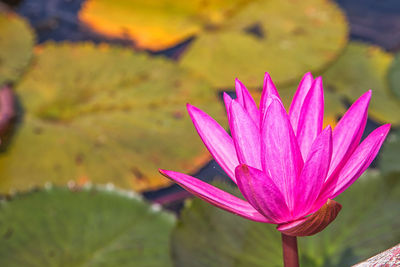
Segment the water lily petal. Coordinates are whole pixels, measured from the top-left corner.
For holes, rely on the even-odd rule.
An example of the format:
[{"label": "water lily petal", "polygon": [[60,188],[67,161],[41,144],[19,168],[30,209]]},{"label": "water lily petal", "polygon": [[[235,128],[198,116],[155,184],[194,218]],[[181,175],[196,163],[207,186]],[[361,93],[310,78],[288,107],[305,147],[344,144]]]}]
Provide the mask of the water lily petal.
[{"label": "water lily petal", "polygon": [[366,124],[367,118],[367,112],[371,96],[371,91],[368,91],[357,100],[348,110],[338,123],[334,129],[333,134],[333,147],[331,163],[330,168],[328,173],[328,177],[335,175],[334,172],[338,172],[342,167],[359,143]]},{"label": "water lily petal", "polygon": [[312,209],[316,210],[325,203],[328,198],[333,199],[346,189],[359,178],[360,175],[366,170],[377,154],[390,129],[390,125],[383,125],[375,130],[358,146],[345,165],[337,175],[329,177],[325,182],[318,198],[315,202]]},{"label": "water lily petal", "polygon": [[247,89],[240,80],[236,79],[235,81],[235,85],[237,98],[239,102],[244,108],[248,113],[255,123],[259,126],[260,120],[260,116],[259,111],[255,102],[253,98]]},{"label": "water lily petal", "polygon": [[312,145],[299,178],[296,182],[294,217],[301,217],[309,214],[311,209],[321,190],[328,172],[332,151],[332,131],[330,125],[321,132]]},{"label": "water lily petal", "polygon": [[281,102],[275,98],[272,101],[266,113],[265,119],[263,122],[261,131],[262,141],[262,159],[263,169],[271,178],[283,194],[284,194],[286,202],[290,210],[293,210],[294,204],[294,192],[297,178],[299,176],[303,166],[303,161],[299,147],[287,114]]},{"label": "water lily petal", "polygon": [[375,130],[358,146],[354,152],[350,157],[345,165],[339,174],[337,182],[332,194],[329,198],[334,198],[345,190],[358,179],[361,175],[368,167],[372,162],[378,153],[390,129],[390,124],[387,124],[380,127]]},{"label": "water lily petal", "polygon": [[261,122],[262,122],[271,100],[270,98],[275,97],[279,99],[280,101],[280,97],[278,92],[269,74],[266,71],[264,79],[263,89],[260,101],[260,116]]},{"label": "water lily petal", "polygon": [[220,126],[217,122],[204,112],[196,107],[189,104],[188,103],[187,107],[189,114],[198,133],[203,142],[211,154],[217,162],[232,180],[236,183],[236,179],[234,173],[235,167],[240,164],[237,158],[235,147],[232,139],[222,126]]},{"label": "water lily petal", "polygon": [[312,85],[314,80],[312,74],[308,71],[303,77],[293,98],[293,100],[290,106],[289,113],[290,120],[293,128],[294,132],[297,133],[299,119],[304,100],[306,97]]},{"label": "water lily petal", "polygon": [[233,100],[230,109],[230,124],[231,132],[236,150],[237,156],[241,164],[246,164],[255,168],[261,169],[260,144],[260,133],[258,127],[241,105],[235,100]]},{"label": "water lily petal", "polygon": [[223,98],[225,106],[228,119],[229,122],[230,114],[230,108],[232,100],[232,99],[225,91],[223,94]]},{"label": "water lily petal", "polygon": [[314,81],[312,86],[304,100],[300,114],[296,136],[304,159],[306,158],[311,147],[315,139],[320,133],[322,129],[323,124],[324,110],[324,101],[322,80],[320,76],[314,80]]},{"label": "water lily petal", "polygon": [[249,202],[252,206],[267,218],[275,223],[280,223],[288,221],[291,217],[283,195],[279,189],[268,175],[267,175],[262,171],[243,164],[237,167],[235,172],[238,186],[243,195]]},{"label": "water lily petal", "polygon": [[250,220],[267,223],[271,223],[271,221],[267,219],[256,210],[247,202],[226,192],[195,178],[188,175],[172,171],[164,170],[159,170],[161,174],[172,180],[177,183],[185,189],[193,194],[198,197],[208,202],[213,205],[230,212]]}]

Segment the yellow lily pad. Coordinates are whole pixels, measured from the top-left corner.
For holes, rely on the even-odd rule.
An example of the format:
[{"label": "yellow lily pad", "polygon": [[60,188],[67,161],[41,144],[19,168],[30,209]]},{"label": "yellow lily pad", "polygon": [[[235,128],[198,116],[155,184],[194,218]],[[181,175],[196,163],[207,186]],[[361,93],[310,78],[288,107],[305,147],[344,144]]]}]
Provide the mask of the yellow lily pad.
[{"label": "yellow lily pad", "polygon": [[347,43],[347,36],[348,30],[345,18],[341,11],[333,2],[324,0],[294,1],[264,0],[249,4],[229,19],[218,29],[199,35],[187,49],[180,62],[182,66],[195,70],[206,78],[217,88],[228,88],[232,83],[232,77],[238,77],[249,87],[260,87],[262,83],[262,78],[265,71],[269,72],[277,84],[289,84],[298,81],[306,71],[314,72],[322,70],[335,60]]},{"label": "yellow lily pad", "polygon": [[79,14],[79,19],[86,24],[95,30],[104,34],[115,37],[128,37],[133,39],[138,47],[145,48],[156,51],[167,48],[183,41],[188,38],[197,34],[207,27],[215,27],[219,25],[236,10],[250,0],[236,0],[232,1],[228,0],[209,1],[200,0],[188,1],[182,0],[178,1],[174,0],[159,0],[141,1],[119,0],[112,1],[106,0],[88,0],[84,4]]},{"label": "yellow lily pad", "polygon": [[34,34],[26,21],[14,13],[6,11],[0,7],[0,86],[4,83],[16,81],[24,71],[30,60],[32,55],[32,50],[35,40]]},{"label": "yellow lily pad", "polygon": [[369,110],[370,117],[379,122],[384,123],[400,124],[400,101],[393,96],[389,88],[387,80],[387,74],[390,66],[393,60],[393,55],[375,46],[371,46],[367,44],[355,42],[351,42],[340,57],[330,67],[323,75],[325,85],[345,97],[351,102],[355,101],[358,98],[365,92],[370,89],[372,90],[372,97]]},{"label": "yellow lily pad", "polygon": [[206,110],[213,116],[222,117],[223,107],[214,91],[207,83],[163,58],[154,58],[122,48],[104,45],[96,46],[92,44],[66,44],[57,45],[50,43],[38,48],[35,55],[35,64],[15,88],[24,110],[23,117],[11,141],[11,145],[0,155],[0,192],[4,193],[14,190],[22,190],[49,182],[64,184],[71,180],[83,183],[90,181],[97,183],[113,183],[119,187],[143,191],[155,189],[168,185],[169,181],[157,173],[159,168],[169,168],[189,173],[199,170],[209,159],[209,155],[197,134],[186,111],[186,101]]}]

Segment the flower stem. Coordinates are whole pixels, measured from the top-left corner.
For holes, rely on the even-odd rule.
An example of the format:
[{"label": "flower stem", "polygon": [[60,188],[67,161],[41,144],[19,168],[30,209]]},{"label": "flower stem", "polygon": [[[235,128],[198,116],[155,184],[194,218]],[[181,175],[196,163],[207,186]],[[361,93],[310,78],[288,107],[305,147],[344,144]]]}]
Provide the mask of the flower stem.
[{"label": "flower stem", "polygon": [[298,251],[297,244],[297,240],[296,236],[289,236],[282,233],[282,243],[283,255],[284,267],[299,267]]}]

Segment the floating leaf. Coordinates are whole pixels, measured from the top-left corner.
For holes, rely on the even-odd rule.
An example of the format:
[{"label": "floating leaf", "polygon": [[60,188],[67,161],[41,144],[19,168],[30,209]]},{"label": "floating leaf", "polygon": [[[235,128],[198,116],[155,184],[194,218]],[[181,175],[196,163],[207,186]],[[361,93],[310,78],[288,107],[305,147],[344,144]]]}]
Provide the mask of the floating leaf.
[{"label": "floating leaf", "polygon": [[131,266],[172,266],[168,248],[170,232],[174,224],[174,217],[169,214],[159,211],[128,193],[97,188],[83,189],[74,192],[64,188],[56,188],[36,192],[32,192],[16,196],[10,201],[0,203],[0,233],[1,237],[0,254],[2,266]]},{"label": "floating leaf", "polygon": [[396,131],[392,131],[384,145],[381,152],[379,160],[379,166],[382,171],[383,174],[389,174],[393,173],[396,174],[400,174],[399,154],[400,152],[400,131],[398,130],[394,130]]},{"label": "floating leaf", "polygon": [[393,61],[388,74],[389,83],[391,90],[396,97],[400,100],[400,53],[397,53]]},{"label": "floating leaf", "polygon": [[320,71],[336,58],[346,44],[347,38],[347,26],[344,16],[338,7],[330,1],[322,0],[298,1],[287,1],[271,0],[269,1],[258,1],[245,7],[218,29],[199,35],[193,42],[182,57],[181,64],[202,74],[217,88],[227,88],[232,85],[233,77],[239,77],[248,87],[261,87],[264,73],[267,70],[277,84],[297,82],[306,71]]},{"label": "floating leaf", "polygon": [[15,89],[24,109],[23,118],[10,145],[4,153],[0,154],[0,192],[26,189],[50,181],[57,184],[64,184],[68,181],[104,183],[111,182],[120,187],[141,191],[153,189],[169,184],[169,181],[160,175],[157,170],[163,166],[189,173],[198,171],[209,159],[209,155],[197,134],[186,111],[185,103],[189,102],[205,110],[215,117],[223,114],[223,107],[215,94],[208,84],[164,59],[160,58],[151,58],[144,54],[135,53],[127,49],[103,45],[97,46],[86,44],[64,44],[60,45],[48,44],[38,49],[34,65]]},{"label": "floating leaf", "polygon": [[[377,253],[395,244],[400,239],[399,214],[396,212],[400,198],[400,184],[390,187],[385,184],[385,180],[375,173],[367,173],[348,190],[335,200],[342,204],[343,208],[336,220],[320,233],[311,237],[299,237],[300,258],[302,262],[301,266],[349,266]],[[280,233],[276,230],[274,225],[258,223],[246,220],[214,207],[199,199],[194,199],[184,209],[172,235],[172,249],[173,257],[176,266],[191,266],[195,267],[206,266],[210,267],[215,266],[282,266],[281,243]],[[225,185],[224,189],[230,187]]]},{"label": "floating leaf", "polygon": [[10,12],[2,11],[0,6],[0,87],[3,83],[16,81],[25,69],[31,58],[32,52],[32,48],[34,44],[34,36],[32,31],[28,24],[21,18],[15,14]]},{"label": "floating leaf", "polygon": [[201,0],[187,1],[182,0],[178,1],[174,0],[137,1],[121,0],[112,1],[104,0],[89,0],[85,2],[79,14],[80,20],[87,24],[96,31],[115,37],[129,37],[133,39],[138,47],[154,50],[161,50],[167,48],[183,41],[202,31],[206,27],[216,27],[237,9],[250,0],[238,0],[232,1],[228,0],[208,1]]},{"label": "floating leaf", "polygon": [[393,57],[390,53],[385,52],[377,47],[355,42],[351,42],[347,47],[341,56],[331,66],[323,75],[325,86],[335,91],[348,98],[349,101],[353,102],[369,89],[372,89],[372,97],[370,105],[369,112],[372,118],[380,122],[387,122],[396,124],[400,123],[400,102],[392,96],[388,87],[386,76]]}]

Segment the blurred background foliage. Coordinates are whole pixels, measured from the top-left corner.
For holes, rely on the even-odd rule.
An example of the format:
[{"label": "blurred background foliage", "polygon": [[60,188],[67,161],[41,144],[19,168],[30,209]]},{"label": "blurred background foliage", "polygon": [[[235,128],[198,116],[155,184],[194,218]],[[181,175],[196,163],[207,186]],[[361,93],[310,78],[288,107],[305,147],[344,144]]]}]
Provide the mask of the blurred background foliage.
[{"label": "blurred background foliage", "polygon": [[[187,203],[182,211],[183,200],[189,195],[157,173],[157,168],[166,168],[195,175],[204,180],[226,181],[226,175],[211,159],[194,129],[184,107],[187,102],[199,106],[226,127],[221,92],[226,91],[233,95],[234,77],[239,78],[259,99],[265,70],[270,73],[287,108],[303,74],[308,71],[323,77],[325,90],[325,124],[335,125],[348,106],[364,92],[371,89],[373,93],[366,134],[382,123],[392,123],[392,131],[372,169],[338,200],[344,207],[337,220],[323,232],[313,237],[300,238],[301,266],[341,266],[353,264],[393,245],[400,239],[399,193],[400,55],[400,5],[397,1],[357,0],[287,0],[183,1],[161,0],[139,1],[115,0],[52,0],[18,1],[0,1],[0,123],[5,123],[4,108],[14,107],[17,114],[1,137],[0,166],[0,192],[4,199],[0,205],[0,266],[266,266],[279,266],[281,262],[279,233],[272,226],[249,222],[197,200]],[[14,106],[1,94],[11,87],[15,95]],[[175,216],[148,202],[158,203],[182,216]],[[236,192],[225,182],[217,186]],[[144,193],[145,201],[138,198],[138,193]]]}]

